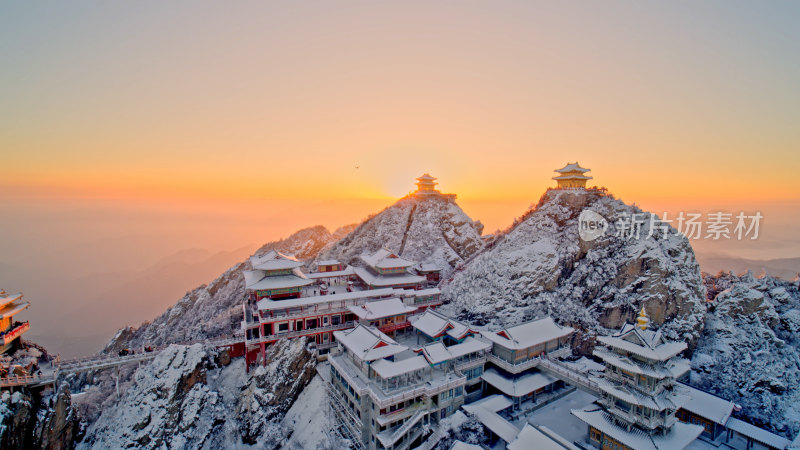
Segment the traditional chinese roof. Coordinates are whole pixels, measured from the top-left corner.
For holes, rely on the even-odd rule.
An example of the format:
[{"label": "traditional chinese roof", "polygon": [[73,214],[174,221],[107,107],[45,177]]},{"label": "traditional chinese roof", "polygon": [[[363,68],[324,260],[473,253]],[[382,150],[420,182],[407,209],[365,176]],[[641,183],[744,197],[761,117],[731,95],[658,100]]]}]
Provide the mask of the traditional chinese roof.
[{"label": "traditional chinese roof", "polygon": [[675,384],[671,391],[663,390],[658,395],[652,396],[643,394],[638,390],[627,385],[616,383],[604,378],[593,378],[597,383],[600,390],[614,397],[634,405],[645,407],[658,411],[662,411],[666,409],[672,410],[676,410],[682,407],[691,399],[689,390],[683,385]]},{"label": "traditional chinese roof", "polygon": [[272,271],[270,270],[282,270],[298,268],[305,265],[292,256],[281,253],[274,250],[272,250],[263,255],[257,256],[252,256],[250,259],[253,269]]},{"label": "traditional chinese roof", "polygon": [[672,358],[666,361],[662,364],[646,364],[634,359],[606,349],[598,347],[594,350],[593,354],[609,364],[615,366],[632,373],[649,376],[657,379],[670,378],[679,378],[685,374],[690,370],[690,365],[688,360],[681,358]]},{"label": "traditional chinese roof", "polygon": [[400,268],[405,268],[413,266],[415,262],[403,258],[384,248],[382,248],[372,254],[359,256],[363,262],[372,267],[383,269]]},{"label": "traditional chinese roof", "polygon": [[30,302],[22,302],[20,303],[11,303],[7,304],[0,309],[0,319],[4,319],[12,317],[18,313],[26,309],[30,306]]},{"label": "traditional chinese roof", "polygon": [[322,260],[317,262],[317,266],[323,266],[338,265],[341,263],[337,260],[333,259],[329,260]]},{"label": "traditional chinese roof", "polygon": [[561,173],[576,172],[585,173],[590,171],[590,169],[584,168],[580,166],[578,162],[574,163],[569,163],[562,168],[554,170],[556,172]]},{"label": "traditional chinese roof", "polygon": [[433,338],[446,334],[458,340],[470,333],[477,334],[477,331],[471,329],[467,325],[446,316],[432,309],[428,309],[423,313],[412,320],[412,326],[419,331]]},{"label": "traditional chinese roof", "polygon": [[526,450],[530,449],[545,450],[578,450],[579,448],[567,440],[547,428],[542,426],[534,427],[529,423],[525,423],[524,427],[517,436],[515,440],[507,445],[507,450]]},{"label": "traditional chinese roof", "polygon": [[527,348],[569,335],[575,331],[572,327],[562,326],[557,325],[550,316],[542,319],[529,322],[513,327],[496,332],[484,331],[480,332],[484,337],[497,344],[506,348],[514,350]]},{"label": "traditional chinese roof", "polygon": [[427,278],[420,276],[411,274],[407,272],[396,274],[379,275],[371,272],[365,268],[361,267],[356,267],[354,270],[355,274],[365,283],[370,286],[377,287],[385,287],[398,286],[415,285],[424,282]]},{"label": "traditional chinese roof", "polygon": [[554,383],[557,379],[547,374],[538,371],[526,373],[520,376],[512,377],[504,374],[493,368],[489,368],[481,375],[481,379],[506,395],[513,397],[519,397],[523,396]]},{"label": "traditional chinese roof", "polygon": [[431,182],[437,179],[438,178],[434,177],[427,173],[426,173],[421,176],[415,179],[422,182]]},{"label": "traditional chinese roof", "polygon": [[334,335],[337,341],[339,342],[357,357],[364,361],[372,361],[392,356],[407,350],[407,347],[399,344],[391,338],[375,328],[365,326],[361,324],[352,329],[343,331],[335,331]]},{"label": "traditional chinese roof", "polygon": [[720,425],[724,426],[730,417],[735,405],[730,401],[698,389],[688,385],[680,384],[689,391],[690,399],[687,403],[682,406],[683,409]]},{"label": "traditional chinese roof", "polygon": [[639,450],[664,450],[683,449],[696,439],[704,431],[702,426],[679,422],[675,423],[666,434],[654,433],[647,433],[635,427],[630,431],[615,423],[611,415],[596,406],[592,405],[585,408],[571,411],[573,415],[589,425],[627,446]]},{"label": "traditional chinese roof", "polygon": [[631,324],[625,324],[617,334],[610,336],[598,336],[597,340],[604,345],[637,355],[650,360],[657,361],[665,361],[679,354],[687,348],[686,342],[666,342],[663,338],[661,331],[643,330]]},{"label": "traditional chinese roof", "polygon": [[313,283],[313,280],[308,279],[303,273],[296,269],[294,269],[292,274],[273,276],[266,276],[264,272],[259,270],[244,272],[246,284],[246,289],[253,290],[268,290],[307,286]]},{"label": "traditional chinese roof", "polygon": [[391,298],[391,299],[369,302],[362,305],[354,306],[350,306],[347,308],[362,320],[373,320],[407,314],[416,311],[418,308],[406,305],[399,298]]},{"label": "traditional chinese roof", "polygon": [[396,361],[391,361],[384,359],[379,360],[372,363],[371,366],[377,375],[384,379],[388,379],[400,375],[417,371],[425,368],[430,367],[426,358],[421,355],[417,355],[412,357]]},{"label": "traditional chinese roof", "polygon": [[469,337],[462,343],[447,347],[439,341],[425,346],[419,349],[431,364],[437,364],[480,351],[491,349],[491,344],[471,337]]},{"label": "traditional chinese roof", "polygon": [[772,433],[768,431],[738,419],[731,417],[726,423],[727,428],[750,438],[771,448],[784,449],[793,444],[792,442],[785,438]]},{"label": "traditional chinese roof", "polygon": [[23,298],[23,294],[22,293],[10,294],[5,294],[4,290],[0,296],[0,307],[4,306],[15,301]]}]

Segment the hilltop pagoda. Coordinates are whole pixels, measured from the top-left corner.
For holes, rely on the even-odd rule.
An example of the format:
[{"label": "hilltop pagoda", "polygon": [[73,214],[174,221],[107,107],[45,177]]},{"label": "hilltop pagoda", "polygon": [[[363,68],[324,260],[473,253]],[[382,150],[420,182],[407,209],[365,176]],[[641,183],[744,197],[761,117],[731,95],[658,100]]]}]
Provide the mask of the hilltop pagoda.
[{"label": "hilltop pagoda", "polygon": [[22,300],[24,294],[20,293],[9,295],[3,290],[0,293],[0,353],[5,353],[14,348],[16,343],[18,345],[22,334],[29,330],[30,326],[28,321],[23,322],[14,320],[14,316],[29,307],[30,303]]},{"label": "hilltop pagoda", "polygon": [[599,345],[592,353],[604,361],[605,367],[604,377],[593,378],[602,394],[597,403],[578,410],[572,410],[572,414],[589,425],[589,443],[600,448],[656,450],[663,449],[683,449],[697,438],[703,430],[701,426],[678,422],[675,413],[691,399],[691,391],[675,381],[689,371],[689,361],[677,356],[687,348],[686,342],[666,342],[661,332],[648,329],[650,322],[643,307],[635,325],[625,323],[618,333],[611,336],[599,336],[597,340]]},{"label": "hilltop pagoda", "polygon": [[424,173],[421,177],[416,178],[417,182],[416,184],[417,190],[411,194],[414,196],[424,198],[436,197],[443,198],[451,202],[455,201],[456,197],[456,194],[445,194],[436,189],[437,181],[436,183],[437,178],[432,176],[428,173]]},{"label": "hilltop pagoda", "polygon": [[585,188],[588,180],[592,179],[592,177],[585,174],[591,170],[589,169],[581,167],[576,160],[576,163],[568,163],[564,168],[553,170],[561,175],[552,178],[557,181],[558,189],[566,189]]}]

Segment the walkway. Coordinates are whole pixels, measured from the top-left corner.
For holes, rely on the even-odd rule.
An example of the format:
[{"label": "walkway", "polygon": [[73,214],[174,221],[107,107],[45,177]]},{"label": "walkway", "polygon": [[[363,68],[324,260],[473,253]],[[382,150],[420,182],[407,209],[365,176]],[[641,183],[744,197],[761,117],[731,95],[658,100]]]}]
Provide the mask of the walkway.
[{"label": "walkway", "polygon": [[[98,355],[54,362],[53,367],[42,368],[41,373],[29,375],[0,377],[0,389],[22,386],[37,386],[53,384],[63,375],[93,370],[100,370],[132,363],[138,363],[151,360],[157,356],[171,344],[153,349],[151,352],[144,352],[122,356]],[[191,345],[197,343],[202,343],[218,347],[229,346],[244,341],[243,336],[234,336],[180,343],[175,345]]]}]

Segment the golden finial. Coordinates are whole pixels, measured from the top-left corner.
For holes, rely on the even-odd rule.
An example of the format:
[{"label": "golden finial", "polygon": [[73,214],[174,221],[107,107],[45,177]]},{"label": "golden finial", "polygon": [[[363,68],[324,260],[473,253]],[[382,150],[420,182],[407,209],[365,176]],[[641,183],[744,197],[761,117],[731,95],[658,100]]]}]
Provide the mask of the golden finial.
[{"label": "golden finial", "polygon": [[650,321],[649,317],[645,309],[644,304],[641,309],[637,319],[637,323],[638,327],[642,330],[646,330],[648,328]]}]

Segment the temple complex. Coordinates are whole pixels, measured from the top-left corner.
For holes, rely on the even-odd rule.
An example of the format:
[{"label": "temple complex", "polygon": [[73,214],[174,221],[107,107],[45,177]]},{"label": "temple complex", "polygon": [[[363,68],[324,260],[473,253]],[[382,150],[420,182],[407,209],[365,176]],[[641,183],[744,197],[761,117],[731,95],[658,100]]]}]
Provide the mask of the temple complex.
[{"label": "temple complex", "polygon": [[418,181],[416,182],[417,190],[411,194],[418,198],[423,198],[436,197],[443,198],[451,202],[454,202],[456,198],[456,194],[445,194],[436,189],[437,182],[434,180],[438,179],[426,173],[416,179]]}]

